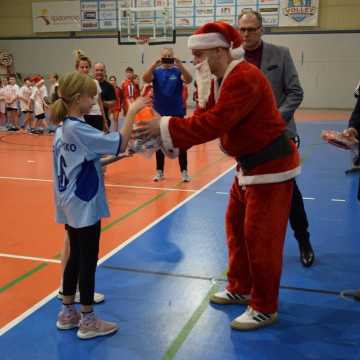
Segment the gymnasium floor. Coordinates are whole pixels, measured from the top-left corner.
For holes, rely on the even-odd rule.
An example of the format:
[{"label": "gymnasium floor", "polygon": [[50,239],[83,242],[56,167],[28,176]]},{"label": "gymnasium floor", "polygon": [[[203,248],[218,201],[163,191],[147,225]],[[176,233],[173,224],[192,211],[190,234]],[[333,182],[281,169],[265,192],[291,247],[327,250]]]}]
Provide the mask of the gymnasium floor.
[{"label": "gymnasium floor", "polygon": [[356,198],[358,176],[343,174],[350,164],[350,154],[324,144],[319,136],[322,129],[340,129],[345,128],[349,113],[300,111],[297,120],[302,142],[303,173],[298,179],[309,218],[312,241],[317,255],[315,265],[307,270],[299,264],[297,245],[290,230],[286,240],[280,304],[280,320],[276,325],[253,332],[237,332],[230,329],[229,322],[245,309],[241,306],[214,306],[208,304],[209,294],[225,286],[226,258],[223,222],[229,188],[233,178],[233,161],[225,157],[218,149],[216,142],[195,147],[189,151],[189,167],[193,180],[188,184],[180,184],[177,161],[166,161],[166,182],[152,183],[154,161],[136,157],[123,160],[109,167],[106,176],[107,189],[112,217],[104,222],[101,243],[101,258],[97,274],[97,290],[106,294],[106,302],[95,309],[100,316],[118,322],[121,330],[113,336],[84,341],[77,339],[74,331],[59,332],[54,325],[60,303],[55,297],[60,275],[59,256],[63,235],[62,227],[53,223],[51,168],[51,137],[0,133],[0,210],[2,222],[0,229],[0,338],[1,360],[34,359],[122,359],[126,360],[181,359],[231,360],[236,359],[360,359],[360,304],[342,295],[340,291],[359,288],[360,267],[359,220],[360,208]]}]

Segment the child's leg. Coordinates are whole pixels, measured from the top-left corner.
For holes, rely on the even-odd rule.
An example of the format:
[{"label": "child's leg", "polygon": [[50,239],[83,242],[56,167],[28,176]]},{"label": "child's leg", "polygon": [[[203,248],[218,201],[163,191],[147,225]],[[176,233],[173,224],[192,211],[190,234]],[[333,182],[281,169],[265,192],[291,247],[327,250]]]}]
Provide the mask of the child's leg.
[{"label": "child's leg", "polygon": [[63,248],[61,252],[60,258],[61,262],[61,271],[60,290],[61,295],[63,291],[63,279],[65,268],[69,258],[70,252],[70,247],[69,236],[67,231],[65,231],[64,240],[64,244]]},{"label": "child's leg", "polygon": [[92,307],[94,295],[95,281],[95,275],[98,257],[101,226],[101,222],[99,220],[97,223],[91,226],[80,229],[80,268],[79,281],[81,310],[81,319],[77,335],[79,338],[86,339],[111,334],[117,331],[118,328],[116,324],[98,319],[94,313]]},{"label": "child's leg", "polygon": [[83,312],[87,312],[91,311],[94,297],[95,281],[95,275],[98,258],[100,234],[101,228],[101,223],[99,220],[96,224],[81,229],[80,254],[80,264],[79,281],[80,297],[81,309]]},{"label": "child's leg", "polygon": [[59,312],[56,324],[57,328],[61,330],[66,330],[78,327],[80,319],[80,315],[75,308],[74,301],[77,281],[79,273],[80,254],[79,239],[78,229],[68,227],[69,238],[65,238],[69,245],[70,254],[64,270],[63,287],[63,305],[61,311]]},{"label": "child's leg", "polygon": [[13,122],[13,126],[16,128],[19,128],[19,120],[18,111],[16,110],[17,111],[12,111]]},{"label": "child's leg", "polygon": [[65,305],[69,304],[73,304],[75,296],[77,283],[79,275],[80,267],[81,256],[79,228],[78,230],[69,226],[68,225],[67,230],[68,237],[67,241],[69,245],[68,252],[68,259],[65,266],[63,276],[63,302]]},{"label": "child's leg", "polygon": [[119,113],[120,115],[119,111],[114,111],[113,114],[113,131],[118,132],[119,126]]}]

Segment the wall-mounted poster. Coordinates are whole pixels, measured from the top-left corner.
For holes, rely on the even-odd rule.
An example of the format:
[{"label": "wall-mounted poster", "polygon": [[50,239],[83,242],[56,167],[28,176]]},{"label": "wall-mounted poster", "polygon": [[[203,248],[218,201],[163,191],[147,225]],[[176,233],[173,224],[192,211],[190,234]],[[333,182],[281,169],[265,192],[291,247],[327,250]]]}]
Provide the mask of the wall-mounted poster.
[{"label": "wall-mounted poster", "polygon": [[53,32],[76,31],[81,31],[80,18],[80,1],[60,1],[58,2],[36,2],[32,3],[33,32]]},{"label": "wall-mounted poster", "polygon": [[113,0],[100,0],[99,5],[99,21],[100,29],[107,30],[113,30],[117,29],[117,2]]},{"label": "wall-mounted poster", "polygon": [[263,19],[263,26],[278,26],[279,22],[279,7],[280,5],[279,0],[259,0],[258,9],[258,10],[261,14]]},{"label": "wall-mounted poster", "polygon": [[86,31],[91,30],[98,30],[99,26],[99,20],[98,1],[94,0],[81,0],[80,6],[81,24],[81,29]]},{"label": "wall-mounted poster", "polygon": [[181,8],[177,8],[176,15],[176,26],[180,28],[193,27],[194,25],[194,8],[192,7],[188,8],[182,7]]},{"label": "wall-mounted poster", "polygon": [[195,11],[196,17],[201,17],[203,16],[210,17],[214,18],[214,7],[196,7]]},{"label": "wall-mounted poster", "polygon": [[195,4],[197,7],[208,6],[214,6],[214,0],[195,0]]},{"label": "wall-mounted poster", "polygon": [[235,7],[233,6],[217,6],[216,9],[216,17],[227,17],[231,16],[234,17],[235,15]]},{"label": "wall-mounted poster", "polygon": [[198,27],[203,25],[209,22],[213,22],[214,20],[214,18],[212,17],[196,17],[195,19],[196,21],[195,26]]},{"label": "wall-mounted poster", "polygon": [[318,26],[319,4],[319,0],[280,0],[280,9],[279,26]]},{"label": "wall-mounted poster", "polygon": [[194,5],[193,0],[176,0],[176,7],[193,7]]}]

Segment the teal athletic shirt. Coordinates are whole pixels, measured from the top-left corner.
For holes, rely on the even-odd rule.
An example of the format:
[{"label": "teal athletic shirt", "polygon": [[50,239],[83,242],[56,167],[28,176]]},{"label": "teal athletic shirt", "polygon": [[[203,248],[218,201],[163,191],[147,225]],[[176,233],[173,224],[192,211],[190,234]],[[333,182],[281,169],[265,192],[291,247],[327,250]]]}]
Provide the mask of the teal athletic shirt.
[{"label": "teal athletic shirt", "polygon": [[168,69],[161,67],[159,67],[153,71],[153,105],[155,110],[162,116],[177,116],[181,117],[185,116],[185,109],[182,96],[183,88],[183,82],[181,78],[181,72],[178,68],[174,67]]},{"label": "teal athletic shirt", "polygon": [[110,215],[105,194],[103,175],[99,158],[103,155],[116,155],[119,153],[121,144],[121,136],[119,132],[114,132],[106,134],[87,124],[84,119],[72,117],[69,117],[64,120],[63,125],[58,127],[55,134],[53,144],[53,167],[55,202],[56,212],[56,222],[62,224],[67,224],[75,228],[80,228],[93,225],[102,218]]}]

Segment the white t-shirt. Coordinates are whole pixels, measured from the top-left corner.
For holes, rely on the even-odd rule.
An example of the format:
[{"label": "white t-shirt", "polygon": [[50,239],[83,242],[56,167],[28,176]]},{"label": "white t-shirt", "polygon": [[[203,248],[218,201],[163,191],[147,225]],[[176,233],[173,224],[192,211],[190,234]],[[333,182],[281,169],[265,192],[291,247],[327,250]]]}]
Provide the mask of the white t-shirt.
[{"label": "white t-shirt", "polygon": [[39,86],[41,87],[34,86],[32,92],[31,96],[31,100],[33,100],[34,104],[34,113],[35,115],[39,115],[45,113],[44,100],[44,99],[48,94],[45,85]]},{"label": "white t-shirt", "polygon": [[5,113],[5,92],[4,87],[0,87],[0,113],[6,114]]},{"label": "white t-shirt", "polygon": [[102,115],[99,103],[99,97],[102,91],[98,81],[95,78],[94,80],[96,83],[97,89],[97,93],[95,97],[94,96],[94,100],[95,104],[92,107],[89,114],[87,115]]},{"label": "white t-shirt", "polygon": [[19,90],[19,86],[17,84],[13,85],[8,84],[8,85],[5,86],[4,90],[6,107],[17,109],[18,107],[17,102],[17,98]]},{"label": "white t-shirt", "polygon": [[32,94],[32,87],[28,87],[27,85],[23,85],[20,89],[19,92],[18,97],[19,95],[20,109],[22,111],[30,111],[30,107],[29,104],[31,100],[30,99],[30,98]]}]

